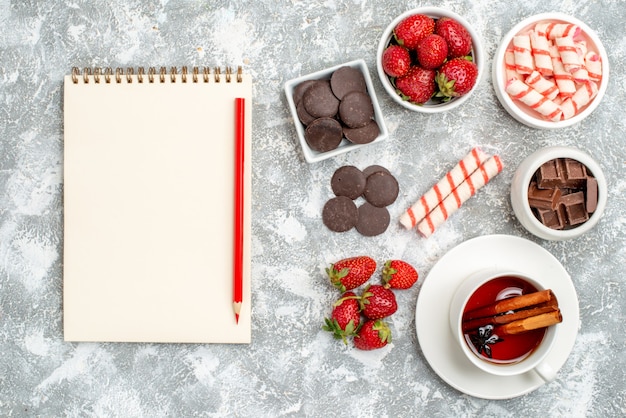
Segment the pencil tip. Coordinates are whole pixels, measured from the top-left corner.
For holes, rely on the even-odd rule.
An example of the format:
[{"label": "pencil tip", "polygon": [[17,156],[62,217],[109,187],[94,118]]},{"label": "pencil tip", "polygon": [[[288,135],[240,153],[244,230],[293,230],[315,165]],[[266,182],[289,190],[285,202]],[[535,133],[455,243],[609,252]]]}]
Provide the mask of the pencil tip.
[{"label": "pencil tip", "polygon": [[238,325],[240,310],[241,312],[241,302],[234,302],[233,305],[233,309],[235,316],[236,322]]}]

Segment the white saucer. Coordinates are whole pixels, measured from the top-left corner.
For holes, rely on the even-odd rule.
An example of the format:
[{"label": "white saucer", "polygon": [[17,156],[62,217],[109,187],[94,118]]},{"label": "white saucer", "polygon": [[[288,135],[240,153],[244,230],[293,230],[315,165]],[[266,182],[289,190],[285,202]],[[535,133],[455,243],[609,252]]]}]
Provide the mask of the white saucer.
[{"label": "white saucer", "polygon": [[560,335],[546,361],[556,372],[562,367],[573,348],[579,325],[579,311],[577,294],[568,273],[555,257],[537,244],[523,238],[505,235],[489,235],[468,240],[449,251],[433,267],[422,284],[416,305],[416,323],[417,335],[423,354],[434,371],[451,386],[462,392],[479,398],[492,399],[507,399],[528,393],[543,385],[544,381],[533,371],[517,376],[497,376],[489,374],[473,366],[456,344],[450,329],[448,309],[455,290],[465,277],[476,271],[487,268],[499,268],[516,271],[543,279],[558,296],[563,322],[558,325]]}]

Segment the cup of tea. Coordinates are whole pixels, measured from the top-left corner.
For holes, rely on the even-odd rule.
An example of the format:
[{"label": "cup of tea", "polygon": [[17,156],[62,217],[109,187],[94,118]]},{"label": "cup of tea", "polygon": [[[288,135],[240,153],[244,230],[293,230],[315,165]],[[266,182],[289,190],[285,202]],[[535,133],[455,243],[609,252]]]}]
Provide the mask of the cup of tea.
[{"label": "cup of tea", "polygon": [[487,269],[475,273],[467,277],[458,288],[453,297],[450,308],[450,325],[457,345],[473,365],[490,374],[502,376],[520,375],[533,369],[546,383],[556,378],[556,371],[545,360],[552,349],[558,336],[559,329],[558,325],[562,319],[556,295],[537,279],[516,271]]}]

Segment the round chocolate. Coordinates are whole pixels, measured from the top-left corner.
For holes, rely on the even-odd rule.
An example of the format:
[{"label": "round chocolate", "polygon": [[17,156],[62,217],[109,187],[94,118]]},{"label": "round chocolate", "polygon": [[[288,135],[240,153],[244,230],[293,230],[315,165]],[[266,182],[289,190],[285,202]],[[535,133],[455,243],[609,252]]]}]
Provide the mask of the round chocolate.
[{"label": "round chocolate", "polygon": [[348,66],[344,66],[333,72],[330,81],[333,93],[341,100],[348,93],[354,91],[367,92],[367,87],[364,76],[359,69],[353,68]]},{"label": "round chocolate", "polygon": [[314,84],[315,84],[317,80],[307,80],[302,82],[295,87],[293,91],[293,99],[295,104],[298,105],[301,101],[303,97],[305,91]]},{"label": "round chocolate", "polygon": [[298,118],[304,125],[308,125],[309,124],[316,119],[316,118],[312,116],[308,113],[304,107],[302,100],[296,107]]},{"label": "round chocolate", "polygon": [[393,175],[383,171],[378,171],[368,176],[363,196],[368,202],[377,207],[384,207],[393,203],[397,198],[399,191],[399,186],[397,181]]},{"label": "round chocolate", "polygon": [[341,101],[339,105],[339,115],[342,121],[350,128],[361,128],[368,124],[372,119],[374,115],[374,109],[371,99],[367,93],[357,91],[353,91],[346,94]]},{"label": "round chocolate", "polygon": [[308,125],[305,131],[305,140],[312,149],[319,152],[325,152],[336,149],[339,145],[343,137],[341,124],[337,120],[330,118],[319,118],[316,119]]},{"label": "round chocolate", "polygon": [[386,231],[390,223],[390,214],[386,207],[377,207],[366,202],[358,208],[358,220],[356,226],[357,231],[364,236],[376,236]]},{"label": "round chocolate", "polygon": [[356,226],[358,219],[358,210],[352,199],[344,196],[338,196],[327,201],[322,212],[322,219],[324,224],[331,230],[335,232],[345,232]]},{"label": "round chocolate", "polygon": [[388,169],[379,165],[372,165],[367,167],[363,170],[362,171],[366,178],[370,175],[376,172],[385,172],[389,174],[391,174]]},{"label": "round chocolate", "polygon": [[364,190],[366,182],[366,178],[361,170],[353,166],[342,166],[336,170],[331,179],[331,188],[336,196],[346,196],[353,200],[361,196]]},{"label": "round chocolate", "polygon": [[304,92],[302,100],[306,110],[309,114],[317,118],[324,117],[333,117],[337,114],[339,106],[339,101],[332,92],[329,80],[318,80]]},{"label": "round chocolate", "polygon": [[344,125],[343,133],[346,138],[351,142],[355,144],[366,144],[374,141],[378,137],[380,130],[378,125],[375,120],[371,119],[369,123],[364,126],[360,128],[350,128]]}]

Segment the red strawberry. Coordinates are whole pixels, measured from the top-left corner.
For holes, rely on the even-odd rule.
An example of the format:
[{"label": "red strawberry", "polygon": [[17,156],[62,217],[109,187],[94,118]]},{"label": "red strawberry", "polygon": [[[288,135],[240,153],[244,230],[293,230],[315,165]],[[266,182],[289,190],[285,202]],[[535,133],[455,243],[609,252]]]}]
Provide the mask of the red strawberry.
[{"label": "red strawberry", "polygon": [[357,334],[354,338],[354,344],[356,348],[363,350],[372,350],[384,347],[391,341],[391,332],[387,324],[380,320],[368,320],[362,324]]},{"label": "red strawberry", "polygon": [[446,17],[442,17],[436,21],[434,32],[442,37],[446,40],[448,47],[448,58],[452,59],[453,58],[465,56],[470,53],[472,46],[472,42],[471,35],[463,25],[454,19]]},{"label": "red strawberry", "polygon": [[417,49],[417,59],[421,66],[426,69],[435,69],[441,66],[447,58],[448,52],[448,47],[446,41],[442,36],[435,34],[430,34],[422,39],[418,44]]},{"label": "red strawberry", "polygon": [[476,82],[478,74],[478,69],[476,65],[468,59],[462,58],[455,58],[445,63],[439,70],[437,77],[437,83],[440,90],[436,97],[444,97],[446,101],[453,97],[457,97],[466,94],[472,89]]},{"label": "red strawberry", "polygon": [[343,340],[347,344],[346,336],[347,337],[356,335],[356,330],[360,323],[360,308],[358,298],[354,292],[345,292],[340,299],[335,302],[330,318],[325,318],[325,324],[322,328],[327,331],[331,332],[335,338]]},{"label": "red strawberry", "polygon": [[365,256],[358,256],[341,260],[327,268],[326,272],[332,284],[342,292],[356,288],[367,281],[372,275],[376,268],[376,263],[371,257]]},{"label": "red strawberry", "polygon": [[399,93],[404,99],[417,104],[422,104],[427,102],[435,92],[435,78],[436,74],[434,70],[429,70],[416,66],[412,66],[404,76],[400,77],[395,80],[395,85]]},{"label": "red strawberry", "polygon": [[383,52],[382,59],[382,64],[384,72],[391,77],[398,77],[404,75],[409,70],[411,63],[411,59],[407,49],[398,45],[391,45]]},{"label": "red strawberry", "polygon": [[397,311],[398,307],[394,293],[389,289],[384,288],[382,285],[370,285],[365,290],[361,297],[361,306],[363,315],[370,319],[381,319],[391,315]]},{"label": "red strawberry", "polygon": [[385,264],[382,271],[384,287],[386,288],[407,289],[411,287],[418,279],[418,273],[413,266],[402,260],[388,260]]},{"label": "red strawberry", "polygon": [[431,17],[421,14],[417,14],[409,16],[398,23],[394,29],[394,35],[398,43],[409,49],[415,49],[419,41],[426,36],[434,32],[435,22]]}]

